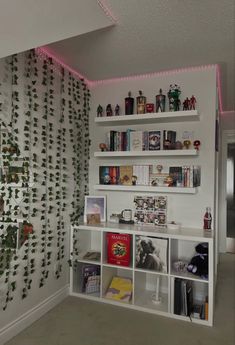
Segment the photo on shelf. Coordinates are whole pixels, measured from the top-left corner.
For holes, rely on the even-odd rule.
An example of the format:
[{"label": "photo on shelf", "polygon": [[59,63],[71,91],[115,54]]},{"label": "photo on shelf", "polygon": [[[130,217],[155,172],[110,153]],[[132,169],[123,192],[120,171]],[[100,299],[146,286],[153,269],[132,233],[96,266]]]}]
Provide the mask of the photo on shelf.
[{"label": "photo on shelf", "polygon": [[168,252],[168,239],[159,238],[142,236],[136,236],[136,266],[137,268],[154,270],[163,273],[167,273],[168,269],[168,262],[167,258]]},{"label": "photo on shelf", "polygon": [[106,197],[104,196],[85,196],[84,218],[84,223],[87,223],[87,216],[90,215],[99,214],[100,216],[100,220],[101,222],[105,222],[106,220]]}]

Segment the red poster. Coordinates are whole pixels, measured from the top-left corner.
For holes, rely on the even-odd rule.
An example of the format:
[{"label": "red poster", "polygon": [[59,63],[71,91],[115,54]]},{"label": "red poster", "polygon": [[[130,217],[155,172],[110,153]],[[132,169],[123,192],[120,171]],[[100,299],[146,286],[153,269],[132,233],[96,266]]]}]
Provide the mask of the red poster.
[{"label": "red poster", "polygon": [[130,264],[131,239],[131,235],[127,234],[111,233],[107,233],[107,259],[108,263],[118,265],[125,266],[129,266]]}]

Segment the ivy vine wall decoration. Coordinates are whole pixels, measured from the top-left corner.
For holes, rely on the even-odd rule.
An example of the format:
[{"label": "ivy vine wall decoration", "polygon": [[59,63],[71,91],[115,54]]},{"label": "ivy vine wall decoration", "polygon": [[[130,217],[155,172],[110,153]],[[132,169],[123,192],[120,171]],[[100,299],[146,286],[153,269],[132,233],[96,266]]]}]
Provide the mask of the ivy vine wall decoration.
[{"label": "ivy vine wall decoration", "polygon": [[89,129],[89,107],[90,93],[84,81],[76,79],[62,67],[46,56],[37,54],[34,50],[0,60],[0,199],[0,263],[1,305],[4,311],[15,296],[25,298],[29,295],[32,285],[43,288],[49,279],[59,279],[67,267],[66,237],[69,232],[70,222],[77,222],[82,214],[84,196],[88,191]]}]

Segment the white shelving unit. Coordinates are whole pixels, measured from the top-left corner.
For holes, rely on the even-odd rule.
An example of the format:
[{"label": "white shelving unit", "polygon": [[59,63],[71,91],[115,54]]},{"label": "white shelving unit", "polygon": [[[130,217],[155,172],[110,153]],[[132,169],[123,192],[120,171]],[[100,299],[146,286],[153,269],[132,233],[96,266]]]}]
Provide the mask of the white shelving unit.
[{"label": "white shelving unit", "polygon": [[[213,269],[213,239],[211,233],[198,229],[183,228],[179,230],[169,230],[165,228],[150,226],[132,225],[109,223],[102,223],[98,225],[90,225],[82,224],[79,226],[72,227],[71,236],[71,252],[73,252],[73,244],[75,239],[77,244],[78,255],[71,255],[72,266],[70,272],[70,294],[74,296],[85,298],[143,311],[211,326],[213,318]],[[168,239],[168,254],[167,273],[158,272],[153,270],[136,268],[136,236],[142,235],[151,237]],[[204,304],[207,297],[208,299],[208,320],[200,319],[174,314],[174,284],[176,278],[192,282],[193,290],[193,303],[198,304]],[[131,258],[129,267],[121,266],[107,263],[107,251],[106,234],[109,232],[127,234],[131,234]],[[209,257],[209,272],[208,279],[204,279],[188,272],[175,272],[173,265],[175,261],[184,260],[189,262],[195,253],[195,246],[202,242],[208,243]],[[126,303],[105,298],[105,294],[113,276],[128,277],[132,279],[132,298],[130,302]],[[100,291],[93,294],[82,292],[82,268],[86,263],[100,266]],[[91,250],[98,251],[101,255],[101,259],[96,261],[84,261],[82,258],[84,253]],[[157,304],[153,303],[152,299],[156,286],[156,280],[158,276],[160,279],[160,290],[161,303]]]},{"label": "white shelving unit", "polygon": [[175,157],[193,156],[197,156],[198,154],[198,150],[193,149],[189,149],[187,150],[174,150],[144,151],[123,151],[103,152],[96,152],[94,153],[94,157],[99,158],[111,158],[120,157],[124,158],[131,157],[172,157],[177,156]]},{"label": "white shelving unit", "polygon": [[150,123],[171,122],[194,121],[199,121],[199,114],[197,110],[191,110],[189,111],[181,111],[173,112],[155,113],[137,114],[129,115],[125,115],[106,117],[95,117],[95,123],[102,125],[117,125],[124,124],[128,125],[129,124]]},{"label": "white shelving unit", "polygon": [[[209,309],[208,320],[192,318],[192,322],[208,325],[213,325],[214,285],[214,248],[216,241],[210,233],[206,233],[201,229],[204,213],[207,206],[211,206],[214,221],[216,218],[215,200],[216,196],[215,189],[216,181],[214,170],[216,165],[215,154],[216,87],[216,70],[206,71],[202,70],[170,75],[158,76],[145,79],[121,80],[111,86],[103,84],[93,90],[91,106],[91,113],[94,119],[90,121],[91,149],[89,179],[90,195],[106,196],[107,202],[107,218],[113,213],[119,213],[124,209],[133,209],[134,196],[157,196],[163,194],[167,195],[167,216],[168,222],[174,220],[182,224],[182,228],[176,231],[152,226],[131,225],[108,223],[102,223],[98,225],[89,225],[83,224],[72,229],[81,246],[81,254],[86,248],[84,241],[80,241],[80,234],[86,235],[89,239],[86,250],[99,250],[101,254],[101,259],[95,263],[100,267],[101,276],[100,293],[95,295],[83,293],[79,287],[80,281],[78,276],[83,264],[82,254],[72,258],[76,262],[75,267],[71,269],[71,282],[70,291],[72,295],[170,317],[189,322],[191,318],[174,314],[174,300],[175,282],[186,280],[192,283],[194,295],[193,299],[196,304],[204,304],[207,296]],[[99,166],[127,166],[131,165],[163,165],[163,173],[168,173],[170,167],[197,165],[201,167],[201,186],[196,188],[151,186],[145,185],[99,185]],[[104,108],[108,103],[113,107],[118,103],[122,111],[125,107],[124,99],[130,89],[135,97],[139,89],[143,90],[148,102],[155,103],[157,90],[161,87],[166,91],[172,82],[181,86],[181,102],[193,93],[197,99],[197,110],[112,116],[96,117],[98,103]],[[106,142],[107,134],[113,131],[122,132],[127,130],[156,131],[172,130],[177,132],[177,140],[200,140],[201,144],[198,152],[191,146],[189,150],[128,151],[99,152],[99,144]],[[167,273],[159,272],[135,267],[135,244],[137,235],[156,237],[168,239],[168,268]],[[132,253],[130,267],[123,267],[107,264],[106,232],[131,234],[132,241]],[[195,245],[207,241],[209,248],[209,279],[204,279],[189,272],[176,272],[174,262],[181,260],[189,262],[195,254]],[[112,277],[116,275],[131,278],[133,286],[132,298],[130,303],[117,302],[104,298]],[[161,285],[160,290],[161,304],[152,304],[152,298],[158,277],[160,277]],[[216,224],[213,232],[216,233]]]}]

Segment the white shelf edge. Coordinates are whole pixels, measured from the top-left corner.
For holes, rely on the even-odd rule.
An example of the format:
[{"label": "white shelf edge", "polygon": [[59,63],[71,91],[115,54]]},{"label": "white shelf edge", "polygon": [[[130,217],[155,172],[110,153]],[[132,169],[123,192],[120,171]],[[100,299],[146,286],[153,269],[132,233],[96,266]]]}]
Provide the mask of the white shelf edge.
[{"label": "white shelf edge", "polygon": [[142,186],[134,185],[136,186],[129,185],[131,186],[119,185],[104,185],[96,184],[98,185],[94,185],[94,190],[98,190],[119,191],[125,191],[140,192],[144,192],[165,193],[169,193],[190,194],[196,194],[197,191],[197,187],[166,187],[146,186]]},{"label": "white shelf edge", "polygon": [[99,231],[108,232],[113,232],[126,233],[134,235],[151,235],[151,236],[167,238],[174,240],[189,240],[201,242],[208,242],[213,241],[213,233],[206,233],[203,229],[199,228],[189,228],[183,227],[177,230],[171,230],[161,227],[157,227],[153,225],[147,225],[131,224],[133,225],[125,224],[121,224],[106,222],[108,223],[102,223],[94,225],[82,224],[78,226],[74,226],[74,228],[81,230]]},{"label": "white shelf edge", "polygon": [[187,121],[194,120],[199,120],[199,115],[198,110],[191,110],[189,111],[181,111],[173,112],[155,113],[138,114],[128,115],[123,115],[107,117],[108,116],[100,117],[96,117],[95,119],[95,123],[99,124],[116,123],[116,124],[126,122],[126,123],[137,122],[152,122],[175,121],[184,120],[182,121],[189,120]]},{"label": "white shelf edge", "polygon": [[182,274],[184,273],[180,274],[181,273],[177,274],[177,272],[171,272],[170,277],[174,278],[178,278],[188,280],[199,282],[205,283],[209,283],[208,279],[203,279],[199,277],[197,279],[197,276],[191,275],[189,274],[191,273],[186,274],[188,273]]},{"label": "white shelf edge", "polygon": [[153,270],[148,269],[144,269],[134,268],[134,271],[137,272],[151,274],[164,276],[168,277],[170,275],[167,273],[165,273]]},{"label": "white shelf edge", "polygon": [[132,272],[133,268],[132,266],[124,266],[120,265],[110,264],[106,262],[102,263],[103,268],[104,267],[117,268],[127,270],[131,270]]},{"label": "white shelf edge", "polygon": [[120,151],[100,152],[94,152],[94,157],[99,158],[126,157],[131,157],[160,156],[164,157],[171,156],[198,156],[198,150],[192,149],[188,149],[190,150],[165,150],[145,151]]}]

